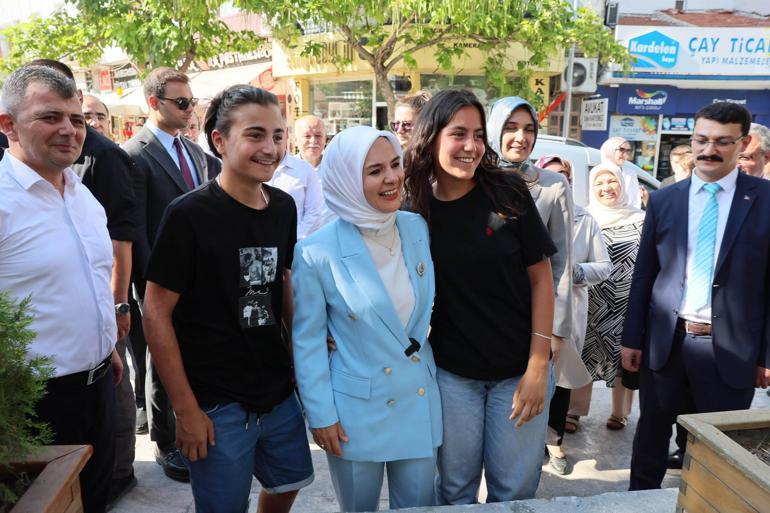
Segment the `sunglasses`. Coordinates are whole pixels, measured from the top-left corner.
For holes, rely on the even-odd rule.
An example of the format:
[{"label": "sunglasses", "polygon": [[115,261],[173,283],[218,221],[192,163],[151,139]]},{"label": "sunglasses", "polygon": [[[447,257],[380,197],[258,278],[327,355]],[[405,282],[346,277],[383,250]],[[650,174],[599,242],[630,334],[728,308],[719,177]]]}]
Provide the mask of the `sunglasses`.
[{"label": "sunglasses", "polygon": [[395,121],[394,122],[390,122],[390,126],[392,130],[392,131],[396,132],[400,129],[398,127],[403,128],[404,131],[411,131],[413,127],[413,123],[409,122],[405,122]]},{"label": "sunglasses", "polygon": [[198,103],[199,100],[196,98],[189,98],[182,97],[174,98],[170,98],[158,96],[157,98],[160,100],[166,100],[175,103],[180,110],[185,111],[191,106],[195,107]]},{"label": "sunglasses", "polygon": [[630,148],[628,148],[620,147],[616,150],[622,154],[631,154],[633,150]]}]

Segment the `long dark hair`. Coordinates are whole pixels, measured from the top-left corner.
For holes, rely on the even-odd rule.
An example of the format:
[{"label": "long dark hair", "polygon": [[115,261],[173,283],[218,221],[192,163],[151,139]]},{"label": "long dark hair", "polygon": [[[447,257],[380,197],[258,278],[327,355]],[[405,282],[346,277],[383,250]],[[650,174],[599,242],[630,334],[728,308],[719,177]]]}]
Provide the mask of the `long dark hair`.
[{"label": "long dark hair", "polygon": [[278,97],[267,91],[250,85],[234,85],[221,91],[211,100],[206,111],[204,119],[204,130],[210,150],[218,157],[222,158],[213,142],[212,133],[214,129],[224,135],[228,135],[232,124],[232,112],[243,105],[254,103],[263,106],[273,105],[279,107]]},{"label": "long dark hair", "polygon": [[430,226],[430,201],[433,196],[432,187],[436,180],[435,169],[437,162],[435,155],[435,141],[441,132],[461,108],[471,106],[479,112],[484,135],[485,152],[473,178],[492,202],[495,210],[502,218],[516,217],[520,214],[523,201],[529,193],[525,183],[517,174],[503,172],[498,165],[498,157],[490,147],[487,140],[485,112],[483,107],[472,91],[453,89],[448,89],[440,92],[429,101],[421,113],[413,130],[411,141],[404,158],[406,177],[405,181],[407,197],[406,203],[410,209],[422,215]]}]

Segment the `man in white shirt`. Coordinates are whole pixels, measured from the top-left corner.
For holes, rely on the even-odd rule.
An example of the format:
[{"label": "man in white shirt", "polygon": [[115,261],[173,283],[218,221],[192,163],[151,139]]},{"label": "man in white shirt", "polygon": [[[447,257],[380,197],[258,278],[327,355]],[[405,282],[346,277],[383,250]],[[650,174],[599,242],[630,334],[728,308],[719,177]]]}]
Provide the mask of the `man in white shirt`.
[{"label": "man in white shirt", "polygon": [[3,86],[0,128],[9,138],[9,147],[0,165],[0,289],[18,300],[30,295],[35,316],[31,328],[38,335],[30,347],[29,357],[45,356],[51,358],[55,376],[47,383],[47,394],[36,406],[37,417],[51,425],[55,444],[91,444],[95,451],[80,475],[85,513],[104,512],[113,469],[115,436],[114,385],[122,379],[123,365],[114,349],[117,333],[114,303],[110,285],[113,258],[105,211],[70,168],[81,153],[86,133],[86,123],[74,83],[59,72],[43,66],[25,66],[13,72]]},{"label": "man in white shirt", "polygon": [[767,388],[770,379],[770,182],[737,171],[738,156],[750,143],[751,114],[739,104],[723,102],[708,105],[697,113],[691,144],[697,167],[691,177],[651,194],[630,291],[622,341],[622,366],[629,372],[640,371],[640,413],[632,453],[630,481],[631,490],[659,488],[665,473],[672,424],[679,414],[749,409],[756,387]]},{"label": "man in white shirt", "polygon": [[321,226],[321,218],[324,206],[324,201],[320,179],[311,165],[289,153],[284,142],[283,151],[284,155],[271,180],[267,183],[291,195],[294,200],[297,211],[297,240],[302,240]]},{"label": "man in white shirt", "polygon": [[764,178],[764,169],[767,163],[770,162],[770,129],[762,125],[756,123],[752,123],[749,133],[751,140],[745,150],[740,153],[738,157],[738,166],[740,170],[746,173],[760,178]]}]

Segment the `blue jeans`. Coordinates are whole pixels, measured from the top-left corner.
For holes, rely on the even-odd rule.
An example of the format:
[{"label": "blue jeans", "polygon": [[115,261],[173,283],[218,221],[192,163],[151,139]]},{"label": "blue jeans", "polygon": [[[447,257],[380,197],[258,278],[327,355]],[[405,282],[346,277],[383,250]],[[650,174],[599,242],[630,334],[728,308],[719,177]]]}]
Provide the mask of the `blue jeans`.
[{"label": "blue jeans", "polygon": [[214,424],[216,446],[209,446],[206,458],[195,462],[185,461],[190,471],[191,484],[197,513],[244,513],[248,506],[248,500],[253,474],[267,493],[274,494],[298,490],[312,482],[314,477],[304,420],[296,396],[292,393],[286,400],[275,406],[271,412],[260,415],[249,413],[238,403],[227,403],[219,405],[205,411]]},{"label": "blue jeans", "polygon": [[438,368],[437,379],[441,395],[444,433],[443,444],[438,453],[438,476],[436,480],[436,499],[438,505],[476,503],[483,467],[485,474],[488,494],[487,503],[533,498],[538,487],[544,451],[549,404],[554,388],[553,373],[549,371],[549,381],[544,412],[517,429],[509,418],[512,410],[512,397],[521,377],[495,381],[487,381],[464,378]]}]

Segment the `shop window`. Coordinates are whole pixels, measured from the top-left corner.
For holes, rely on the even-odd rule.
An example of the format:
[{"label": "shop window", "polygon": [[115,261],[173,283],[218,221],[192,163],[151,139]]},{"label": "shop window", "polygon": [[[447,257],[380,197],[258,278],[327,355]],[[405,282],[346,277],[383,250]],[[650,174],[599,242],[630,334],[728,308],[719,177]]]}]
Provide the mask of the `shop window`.
[{"label": "shop window", "polygon": [[310,112],[323,119],[329,136],[333,135],[351,126],[364,125],[372,126],[373,111],[372,80],[367,80],[355,81],[334,82],[322,83],[311,83],[310,92]]}]

